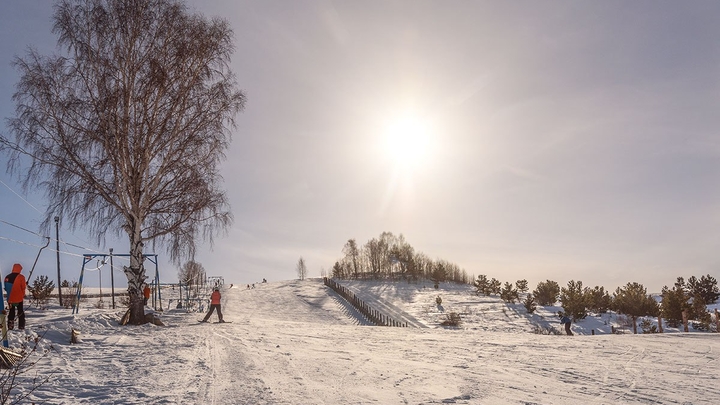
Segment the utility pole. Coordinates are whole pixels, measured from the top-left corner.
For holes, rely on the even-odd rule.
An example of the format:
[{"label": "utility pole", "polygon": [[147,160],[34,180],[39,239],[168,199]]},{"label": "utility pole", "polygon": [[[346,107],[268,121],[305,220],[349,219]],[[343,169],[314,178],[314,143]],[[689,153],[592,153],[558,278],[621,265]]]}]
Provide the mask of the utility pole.
[{"label": "utility pole", "polygon": [[111,290],[112,304],[112,308],[115,309],[115,303],[114,282],[114,278],[113,257],[113,248],[109,248],[110,258],[110,262],[111,268],[110,266],[111,272]]},{"label": "utility pole", "polygon": [[58,286],[58,292],[59,304],[62,308],[63,304],[62,300],[61,283],[60,259],[59,244],[59,216],[55,216],[54,218],[56,229],[56,252],[57,264]]},{"label": "utility pole", "polygon": [[102,295],[102,267],[104,266],[105,260],[103,256],[103,260],[102,265],[99,260],[98,262],[98,266],[99,282],[99,288],[100,296],[99,300],[101,304],[101,307],[104,308],[103,300]]}]

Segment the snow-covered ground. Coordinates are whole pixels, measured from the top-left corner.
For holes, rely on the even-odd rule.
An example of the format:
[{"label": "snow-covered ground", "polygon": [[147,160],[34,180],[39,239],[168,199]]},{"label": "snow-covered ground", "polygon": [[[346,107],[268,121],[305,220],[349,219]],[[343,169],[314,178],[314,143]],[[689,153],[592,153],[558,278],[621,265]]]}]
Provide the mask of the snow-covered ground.
[{"label": "snow-covered ground", "polygon": [[[76,404],[539,404],[717,404],[720,397],[720,335],[712,333],[609,334],[614,319],[593,317],[572,326],[576,336],[532,333],[536,330],[560,329],[554,308],[540,308],[539,314],[528,316],[521,305],[506,305],[495,297],[477,297],[468,286],[442,285],[440,290],[423,285],[364,283],[343,283],[362,297],[424,327],[372,327],[358,317],[357,312],[318,280],[259,283],[254,289],[223,287],[223,312],[229,324],[197,323],[203,314],[171,309],[159,315],[166,326],[117,326],[122,311],[96,308],[95,299],[84,302],[77,316],[62,308],[29,309],[26,331],[10,331],[10,346],[14,349],[38,347],[28,360],[38,363],[21,367],[12,396],[29,395],[19,403]],[[447,312],[460,312],[463,322],[459,328],[439,327]],[[72,328],[81,332],[78,344],[69,344]],[[438,295],[443,299],[440,308],[435,301]]]}]

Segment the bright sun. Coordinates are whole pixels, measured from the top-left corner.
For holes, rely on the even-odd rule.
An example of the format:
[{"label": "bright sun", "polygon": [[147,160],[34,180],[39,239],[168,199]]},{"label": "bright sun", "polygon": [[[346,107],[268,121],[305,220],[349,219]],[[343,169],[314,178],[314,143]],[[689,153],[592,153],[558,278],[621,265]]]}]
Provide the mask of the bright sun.
[{"label": "bright sun", "polygon": [[385,147],[386,152],[395,163],[407,169],[412,169],[420,167],[424,164],[429,152],[430,146],[430,131],[428,125],[420,119],[413,117],[404,117],[390,123],[386,128],[384,135]]}]

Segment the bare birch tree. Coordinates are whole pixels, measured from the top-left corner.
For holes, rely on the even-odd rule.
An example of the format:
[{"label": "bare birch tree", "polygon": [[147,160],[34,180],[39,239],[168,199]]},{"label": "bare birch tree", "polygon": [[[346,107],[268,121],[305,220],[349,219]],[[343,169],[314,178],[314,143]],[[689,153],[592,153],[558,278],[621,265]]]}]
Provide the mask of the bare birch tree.
[{"label": "bare birch tree", "polygon": [[307,276],[307,268],[304,259],[300,257],[296,266],[296,269],[299,279],[304,281]]},{"label": "bare birch tree", "polygon": [[174,263],[194,256],[197,241],[202,238],[212,243],[213,236],[226,229],[233,222],[226,195],[220,187],[219,165],[229,144],[235,115],[244,108],[245,98],[228,66],[233,47],[233,35],[227,21],[190,13],[180,0],[60,0],[55,7],[53,32],[58,36],[58,48],[63,55],[44,56],[33,50],[13,63],[21,75],[14,94],[16,113],[8,122],[14,138],[0,134],[0,149],[9,154],[8,170],[23,179],[24,188],[44,188],[48,202],[43,226],[49,229],[54,214],[70,220],[71,226],[84,228],[96,235],[102,245],[107,231],[129,239],[130,263],[125,269],[130,299],[130,323],[138,324],[144,321],[142,286],[145,280],[143,248],[148,241],[165,247]]},{"label": "bare birch tree", "polygon": [[206,276],[206,272],[202,264],[191,260],[185,263],[181,268],[178,274],[178,279],[179,281],[197,292],[200,286],[205,284]]},{"label": "bare birch tree", "polygon": [[349,239],[343,249],[343,253],[345,254],[345,261],[352,265],[353,273],[354,278],[357,279],[359,271],[359,260],[360,252],[357,245],[355,239]]}]

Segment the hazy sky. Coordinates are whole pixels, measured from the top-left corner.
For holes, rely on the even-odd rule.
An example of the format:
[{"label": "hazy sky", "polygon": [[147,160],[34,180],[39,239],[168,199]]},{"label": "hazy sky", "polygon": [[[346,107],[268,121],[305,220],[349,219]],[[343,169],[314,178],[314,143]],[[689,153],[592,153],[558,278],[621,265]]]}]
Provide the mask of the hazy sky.
[{"label": "hazy sky", "polygon": [[[532,287],[548,278],[564,285],[572,279],[612,290],[633,280],[656,292],[679,276],[720,275],[720,138],[717,133],[720,122],[720,1],[632,1],[266,1],[205,0],[188,2],[193,11],[228,19],[234,30],[237,49],[231,65],[249,100],[241,115],[222,171],[236,221],[226,237],[217,238],[214,250],[204,244],[197,258],[211,275],[222,275],[229,284],[295,278],[297,260],[304,257],[311,277],[330,270],[350,237],[362,244],[386,231],[403,235],[417,251],[456,263],[472,275],[484,274],[505,281],[527,279]],[[9,62],[31,45],[46,53],[56,52],[49,1],[0,2],[0,118],[13,115],[12,92],[19,77]],[[0,219],[36,231],[45,207],[41,193],[26,196],[28,204],[0,183]],[[38,248],[0,239],[0,266],[5,273],[17,260],[31,267]],[[92,235],[62,227],[60,240],[100,250]],[[0,236],[37,245],[41,238],[0,222]],[[79,256],[62,255],[63,278],[77,279],[83,261]],[[57,277],[54,251],[43,252],[35,273]],[[161,281],[176,281],[177,270],[159,248]],[[390,142],[405,128],[414,146],[400,147]],[[22,188],[1,169],[0,179],[18,193]],[[107,242],[118,253],[129,249],[125,240]],[[61,250],[79,254],[82,250],[61,245]]]}]

